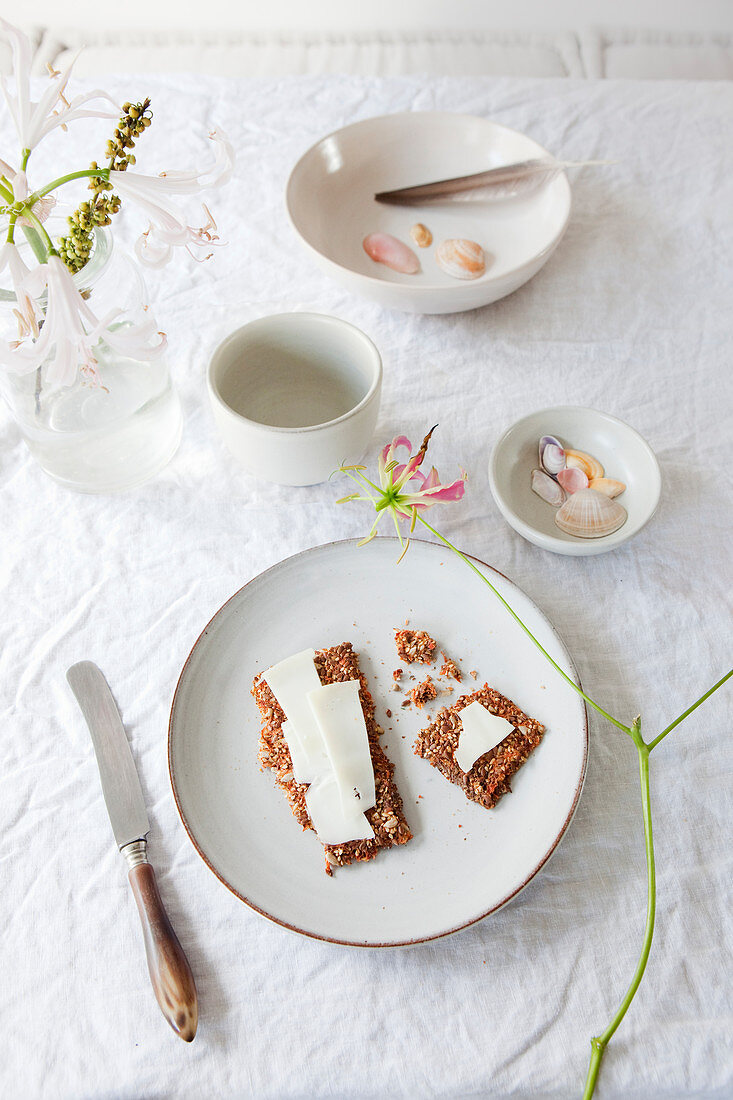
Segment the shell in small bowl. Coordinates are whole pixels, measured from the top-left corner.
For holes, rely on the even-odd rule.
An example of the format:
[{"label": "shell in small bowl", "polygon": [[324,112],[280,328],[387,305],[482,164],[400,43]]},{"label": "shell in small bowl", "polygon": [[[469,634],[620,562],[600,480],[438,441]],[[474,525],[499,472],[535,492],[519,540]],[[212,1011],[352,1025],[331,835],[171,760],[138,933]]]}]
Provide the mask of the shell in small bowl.
[{"label": "shell in small bowl", "polygon": [[[498,508],[510,526],[527,540],[544,549],[565,555],[580,556],[600,554],[616,548],[635,536],[651,518],[656,510],[661,492],[661,475],[656,457],[647,443],[632,427],[611,415],[597,410],[575,406],[560,406],[539,410],[519,420],[503,434],[493,448],[489,464],[490,487]],[[579,538],[559,528],[555,522],[556,511],[532,490],[532,470],[537,467],[537,441],[550,431],[581,453],[593,456],[626,487],[618,504],[627,511],[627,519],[617,530],[595,538]],[[569,502],[578,493],[567,496]]]},{"label": "shell in small bowl", "polygon": [[578,538],[599,538],[614,533],[625,523],[627,516],[625,508],[615,500],[590,488],[583,488],[570,495],[555,515],[555,523],[563,531]]}]

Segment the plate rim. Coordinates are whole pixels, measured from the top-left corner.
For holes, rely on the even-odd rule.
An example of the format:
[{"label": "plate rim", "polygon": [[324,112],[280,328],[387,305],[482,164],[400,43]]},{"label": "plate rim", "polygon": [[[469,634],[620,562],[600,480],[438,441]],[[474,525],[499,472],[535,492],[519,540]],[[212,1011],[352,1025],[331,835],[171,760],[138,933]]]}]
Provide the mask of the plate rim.
[{"label": "plate rim", "polygon": [[[525,889],[552,857],[571,824],[581,797],[587,773],[589,750],[589,726],[587,705],[582,699],[583,734],[584,746],[580,775],[567,816],[545,855],[528,874],[520,885],[484,912],[464,922],[434,934],[401,940],[368,943],[324,935],[301,928],[266,911],[242,894],[219,872],[197,841],[187,821],[175,780],[172,753],[174,715],[183,680],[197,647],[213,623],[225,610],[250,584],[283,565],[307,554],[332,547],[352,545],[355,550],[361,540],[355,537],[321,543],[289,555],[256,574],[230,596],[215,612],[200,632],[186,658],[179,674],[171,703],[167,739],[167,755],[169,779],[178,815],[195,850],[212,873],[237,898],[251,909],[271,922],[289,931],[320,942],[339,946],[376,949],[410,947],[443,939],[479,923],[508,904]],[[473,555],[463,554],[469,561],[498,575],[521,592],[550,628],[563,650],[575,680],[582,691],[582,685],[574,662],[562,638],[552,622],[529,596],[512,580],[499,570]],[[424,539],[410,539],[415,543],[444,550],[441,544]],[[376,536],[373,541],[383,543],[399,543],[395,536]]]},{"label": "plate rim", "polygon": [[308,157],[324,142],[346,131],[361,125],[398,117],[435,116],[478,120],[493,127],[529,140],[537,149],[540,155],[555,157],[548,150],[527,133],[481,115],[443,110],[426,110],[422,111],[395,111],[360,119],[337,128],[318,138],[298,159],[289,173],[285,188],[285,206],[289,222],[300,241],[323,262],[360,279],[367,280],[369,285],[377,288],[386,285],[400,287],[407,286],[410,292],[423,296],[438,291],[456,294],[476,286],[498,286],[507,279],[516,277],[538,262],[549,258],[561,242],[567,230],[572,212],[572,189],[564,169],[555,177],[564,181],[566,191],[565,198],[567,207],[562,225],[549,242],[531,257],[500,275],[487,273],[479,279],[467,283],[457,282],[455,286],[439,283],[424,283],[406,284],[394,282],[352,268],[338,262],[315,246],[300,229],[292,210],[291,191],[295,174]]}]

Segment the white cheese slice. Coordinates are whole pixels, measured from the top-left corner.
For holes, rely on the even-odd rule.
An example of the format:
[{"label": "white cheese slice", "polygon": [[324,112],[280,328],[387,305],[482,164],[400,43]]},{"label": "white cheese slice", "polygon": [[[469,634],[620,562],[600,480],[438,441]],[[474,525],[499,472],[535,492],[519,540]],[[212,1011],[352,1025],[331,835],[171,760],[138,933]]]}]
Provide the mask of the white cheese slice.
[{"label": "white cheese slice", "polygon": [[320,730],[344,803],[345,811],[353,800],[362,812],[373,807],[376,801],[374,774],[367,731],[359,696],[359,681],[352,680],[325,685],[308,693],[308,700]]},{"label": "white cheese slice", "polygon": [[454,759],[463,772],[470,771],[477,759],[497,746],[515,728],[507,720],[493,714],[476,699],[470,704],[459,712],[462,726]]},{"label": "white cheese slice", "polygon": [[373,838],[374,831],[364,814],[359,808],[359,803],[353,799],[344,801],[339,784],[332,773],[311,784],[305,794],[305,801],[314,828],[320,840],[325,844],[340,844],[355,840]]},{"label": "white cheese slice", "polygon": [[315,650],[309,649],[293,655],[269,668],[263,676],[289,721],[297,731],[298,746],[295,751],[299,758],[299,773],[296,777],[298,782],[312,782],[329,771],[329,760],[320,730],[307,698],[309,692],[322,687],[314,662]]},{"label": "white cheese slice", "polygon": [[315,651],[311,649],[300,652],[272,666],[262,675],[286,715],[281,731],[290,751],[294,777],[297,782],[309,785],[305,799],[314,829],[323,843],[336,844],[373,837],[375,833],[363,813],[375,805],[375,784],[367,731],[360,702],[358,681],[322,685],[314,663]]},{"label": "white cheese slice", "polygon": [[286,720],[282,723],[281,730],[289,750],[291,759],[293,776],[298,783],[305,783],[309,781],[302,777],[308,773],[307,756],[296,727],[291,721]]}]

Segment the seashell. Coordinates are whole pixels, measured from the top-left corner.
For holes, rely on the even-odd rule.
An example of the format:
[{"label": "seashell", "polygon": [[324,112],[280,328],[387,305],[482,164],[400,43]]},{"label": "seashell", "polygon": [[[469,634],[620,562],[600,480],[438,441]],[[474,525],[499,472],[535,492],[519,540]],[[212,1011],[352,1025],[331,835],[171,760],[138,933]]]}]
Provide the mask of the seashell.
[{"label": "seashell", "polygon": [[568,494],[573,494],[580,490],[589,487],[589,480],[584,471],[575,467],[567,467],[557,473],[557,479],[559,483]]},{"label": "seashell", "polygon": [[410,235],[417,245],[422,248],[429,247],[433,241],[433,236],[430,230],[422,223],[417,223],[410,229]]},{"label": "seashell", "polygon": [[598,477],[591,480],[589,484],[590,488],[612,498],[616,497],[625,491],[626,485],[620,481],[604,477]]},{"label": "seashell", "polygon": [[540,464],[541,462],[544,449],[547,445],[551,444],[564,451],[563,445],[560,440],[550,435],[545,435],[540,438],[539,443],[539,452]]},{"label": "seashell", "polygon": [[566,452],[566,465],[572,468],[579,468],[585,473],[589,480],[596,478],[602,478],[604,474],[603,466],[592,456],[586,453],[568,449]]},{"label": "seashell", "polygon": [[374,233],[365,237],[363,241],[363,249],[371,259],[401,273],[408,274],[414,274],[420,271],[420,263],[417,257],[410,247],[392,235],[383,233]]},{"label": "seashell", "polygon": [[565,468],[565,453],[562,448],[552,443],[546,445],[541,454],[540,459],[540,464],[544,470],[552,476],[556,478],[558,473]]},{"label": "seashell", "polygon": [[531,488],[541,499],[558,508],[566,500],[566,494],[561,485],[541,469],[533,469],[531,477]]},{"label": "seashell", "polygon": [[485,271],[486,265],[483,249],[475,242],[465,239],[447,239],[438,246],[435,254],[438,265],[451,277],[464,280],[471,280],[480,277]]},{"label": "seashell", "polygon": [[598,538],[612,533],[621,527],[627,518],[627,512],[618,502],[603,494],[589,488],[571,494],[555,515],[555,524],[565,532],[578,538]]}]

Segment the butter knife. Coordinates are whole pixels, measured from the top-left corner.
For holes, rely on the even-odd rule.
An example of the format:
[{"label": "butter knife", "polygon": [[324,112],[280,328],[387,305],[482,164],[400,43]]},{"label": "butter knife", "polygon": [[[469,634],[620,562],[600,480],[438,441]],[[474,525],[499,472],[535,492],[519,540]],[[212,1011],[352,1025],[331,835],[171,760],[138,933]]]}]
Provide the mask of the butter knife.
[{"label": "butter knife", "polygon": [[103,793],[116,842],[128,865],[128,876],[141,920],[149,973],[158,1003],[168,1023],[184,1041],[191,1042],[196,1034],[198,1017],[197,993],[191,969],[163,906],[152,865],[148,861],[146,836],[150,827],[139,779],[120,714],[104,675],[94,663],[83,660],[67,670],[67,679],[81,709],[90,731],[99,769]]}]

